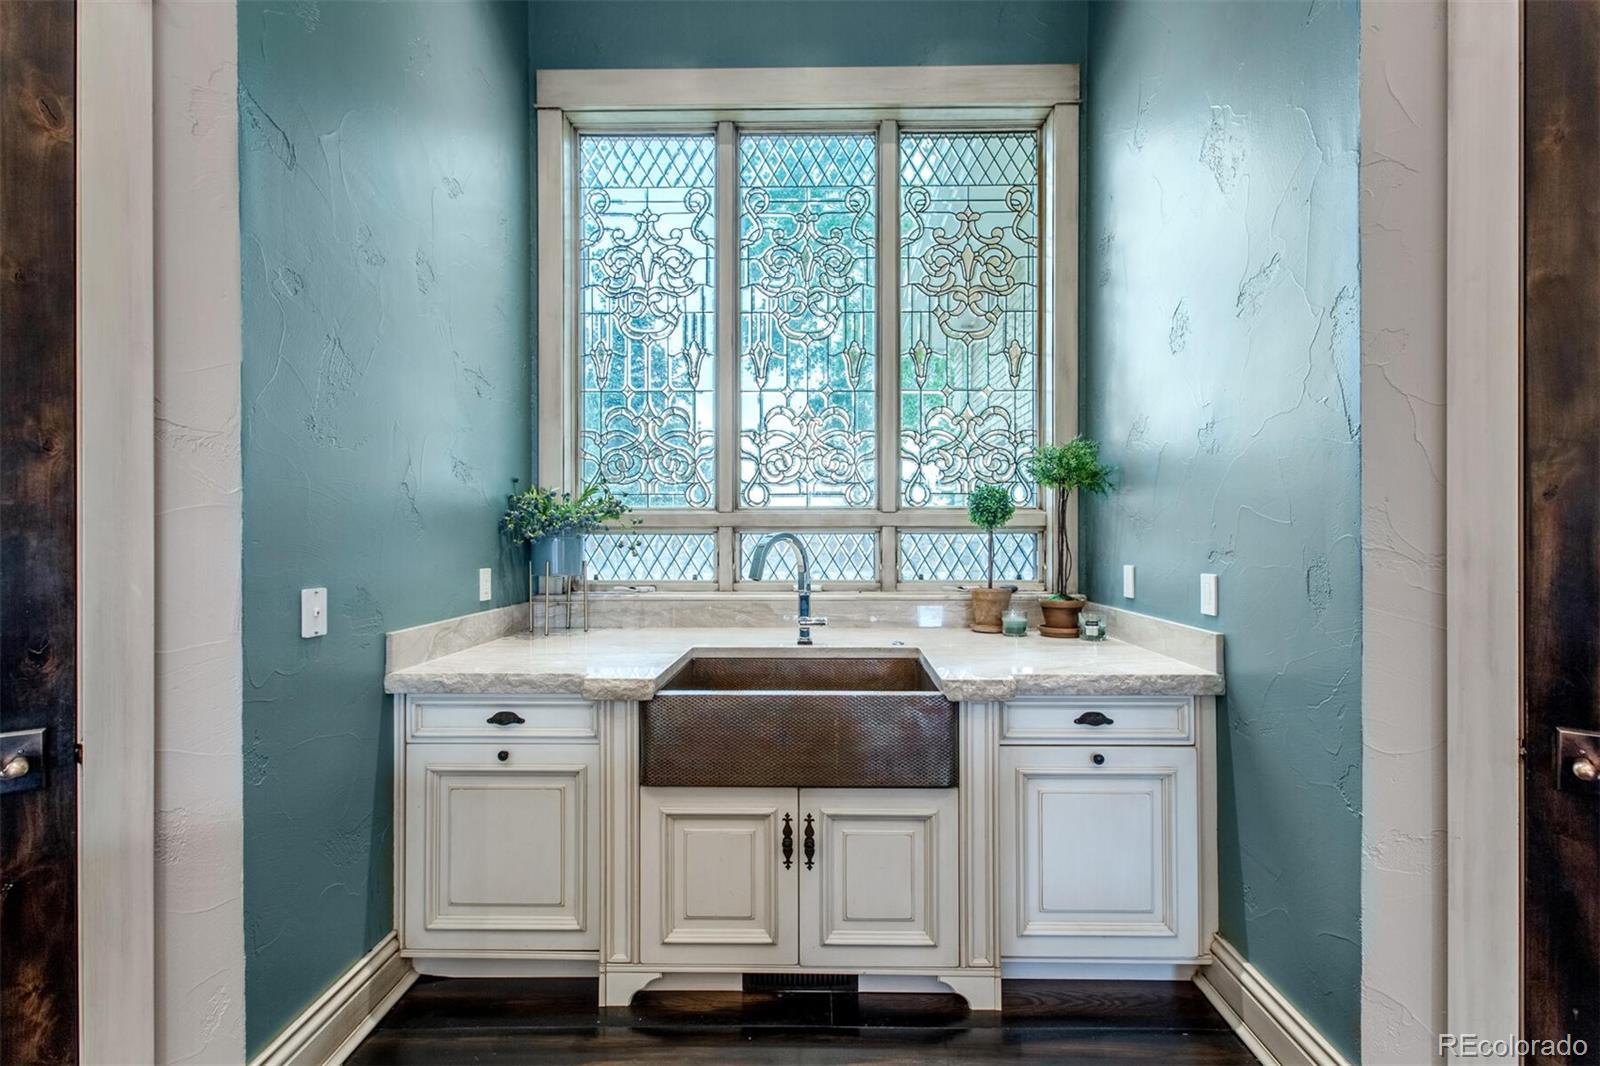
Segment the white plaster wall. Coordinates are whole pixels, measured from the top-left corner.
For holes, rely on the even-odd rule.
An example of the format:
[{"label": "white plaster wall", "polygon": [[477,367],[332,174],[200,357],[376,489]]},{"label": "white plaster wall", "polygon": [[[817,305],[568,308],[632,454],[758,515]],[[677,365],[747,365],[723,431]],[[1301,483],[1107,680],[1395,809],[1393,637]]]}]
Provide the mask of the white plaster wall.
[{"label": "white plaster wall", "polygon": [[239,437],[240,321],[235,5],[232,0],[155,0],[155,393],[157,592],[156,669],[156,1057],[160,1063],[235,1063],[244,1061],[244,995],[240,588],[241,484]]},{"label": "white plaster wall", "polygon": [[1362,6],[1361,73],[1361,186],[1363,485],[1363,694],[1362,1061],[1369,1064],[1437,1062],[1436,1035],[1445,1025],[1445,414],[1446,28],[1444,0],[1366,0]]}]

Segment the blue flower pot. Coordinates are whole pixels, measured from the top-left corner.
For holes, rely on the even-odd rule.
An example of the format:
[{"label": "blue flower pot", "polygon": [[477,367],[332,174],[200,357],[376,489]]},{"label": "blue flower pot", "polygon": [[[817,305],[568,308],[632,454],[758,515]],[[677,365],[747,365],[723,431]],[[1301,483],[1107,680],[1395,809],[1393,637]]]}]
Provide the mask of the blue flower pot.
[{"label": "blue flower pot", "polygon": [[583,537],[579,534],[542,537],[531,544],[530,561],[535,581],[545,576],[545,565],[549,562],[551,576],[575,577],[580,575],[583,561]]}]

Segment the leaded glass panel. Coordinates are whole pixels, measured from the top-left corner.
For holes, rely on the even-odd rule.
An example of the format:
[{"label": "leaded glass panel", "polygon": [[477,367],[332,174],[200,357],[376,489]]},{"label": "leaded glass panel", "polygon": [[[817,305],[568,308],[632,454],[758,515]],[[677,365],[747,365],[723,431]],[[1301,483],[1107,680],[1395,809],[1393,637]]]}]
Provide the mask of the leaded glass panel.
[{"label": "leaded glass panel", "polygon": [[589,565],[591,579],[601,581],[713,581],[716,577],[716,552],[715,533],[697,533],[591,534],[585,537],[585,558]]},{"label": "leaded glass panel", "polygon": [[580,139],[580,473],[583,484],[602,479],[632,507],[714,507],[715,321],[714,227],[715,143],[711,135],[666,136],[585,136]]},{"label": "leaded glass panel", "polygon": [[[929,532],[901,532],[898,543],[899,580],[903,582],[930,581],[985,581],[987,576],[987,534],[978,532]],[[1006,532],[995,533],[995,580],[1034,581],[1039,579],[1039,537],[1035,532]]]},{"label": "leaded glass panel", "polygon": [[[871,582],[877,579],[878,537],[876,532],[807,532],[797,534],[805,545],[810,558],[813,581]],[[793,582],[796,578],[796,557],[791,547],[774,547],[768,557],[762,581]],[[750,568],[751,553],[759,542],[770,534],[764,532],[740,532],[740,575],[743,580],[753,580]]]},{"label": "leaded glass panel", "polygon": [[1037,442],[1036,386],[1039,330],[1038,235],[1039,141],[1036,131],[981,133],[908,133],[900,136],[901,240],[900,254],[901,470],[903,501],[909,507],[962,506],[975,483],[1006,485],[1018,505],[1033,505],[1036,494],[1022,467]]},{"label": "leaded glass panel", "polygon": [[876,135],[763,133],[739,138],[740,258],[740,504],[747,507],[872,506],[876,503],[876,304],[874,248],[876,223]]}]

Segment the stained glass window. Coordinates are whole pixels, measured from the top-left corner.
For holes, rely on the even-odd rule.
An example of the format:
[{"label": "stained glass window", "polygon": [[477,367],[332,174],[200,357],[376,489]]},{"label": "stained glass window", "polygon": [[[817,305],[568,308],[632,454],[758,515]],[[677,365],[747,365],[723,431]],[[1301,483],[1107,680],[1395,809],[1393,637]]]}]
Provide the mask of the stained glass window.
[{"label": "stained glass window", "polygon": [[901,473],[903,502],[909,507],[960,506],[975,483],[1006,485],[1019,505],[1033,505],[1035,492],[1021,465],[1036,446],[1036,384],[1039,335],[1038,232],[1039,138],[1033,132],[907,133],[900,138],[901,239],[900,244]]},{"label": "stained glass window", "polygon": [[[984,578],[985,536],[932,510],[960,510],[980,482],[1003,485],[1023,511],[995,540],[998,578],[1038,582],[1044,514],[1024,464],[1039,442],[1045,347],[1042,239],[1068,250],[1077,233],[1047,231],[1041,212],[1042,130],[903,129],[890,122],[852,128],[844,117],[821,128],[746,128],[733,116],[693,130],[586,131],[578,118],[576,194],[576,397],[541,398],[541,414],[576,435],[580,483],[604,482],[639,513],[638,533],[596,534],[587,546],[591,574],[603,582],[749,583],[751,552],[765,531],[784,528],[784,511],[817,510],[802,534],[820,584],[970,583]],[[790,583],[795,577],[791,552],[778,549],[769,558],[765,581]],[[878,350],[879,331],[898,337],[896,350]],[[879,290],[885,253],[894,280]],[[879,418],[890,402],[898,404],[897,419]],[[879,394],[879,379],[897,382],[889,395]]]},{"label": "stained glass window", "polygon": [[[837,581],[870,582],[877,578],[878,540],[876,532],[805,532],[798,535],[805,545],[810,558],[813,582]],[[791,582],[796,579],[795,554],[789,546],[775,547],[768,556],[762,579],[766,581]],[[767,536],[767,532],[742,532],[740,536],[740,574],[742,579],[751,581],[751,553],[759,542]]]},{"label": "stained glass window", "polygon": [[870,506],[876,505],[876,305],[874,252],[876,221],[876,135],[760,133],[741,136],[739,144],[740,260],[740,504],[747,507]]},{"label": "stained glass window", "polygon": [[580,139],[580,477],[585,484],[601,479],[632,507],[714,507],[715,311],[714,231],[715,143],[712,135],[684,136],[585,136]]},{"label": "stained glass window", "polygon": [[584,541],[585,555],[592,579],[602,581],[710,581],[716,579],[716,552],[715,533],[698,533],[590,534]]},{"label": "stained glass window", "polygon": [[[963,532],[902,532],[899,538],[899,580],[906,582],[984,581],[987,577],[987,533]],[[1040,576],[1038,558],[1039,538],[1037,533],[1000,531],[995,534],[995,580],[1038,581]]]}]

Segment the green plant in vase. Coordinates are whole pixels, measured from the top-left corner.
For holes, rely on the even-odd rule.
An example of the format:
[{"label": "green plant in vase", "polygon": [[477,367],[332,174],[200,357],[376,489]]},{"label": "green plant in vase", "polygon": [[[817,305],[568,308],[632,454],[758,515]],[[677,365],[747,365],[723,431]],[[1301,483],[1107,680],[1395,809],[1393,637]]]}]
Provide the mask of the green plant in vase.
[{"label": "green plant in vase", "polygon": [[1011,587],[994,588],[994,538],[996,529],[1006,524],[1015,513],[1015,505],[1009,493],[1004,487],[990,484],[981,484],[974,487],[968,498],[968,514],[970,521],[987,532],[987,554],[986,587],[971,589],[971,629],[976,632],[991,633],[1002,633],[1002,616],[1009,605],[1013,591]]},{"label": "green plant in vase", "polygon": [[1073,557],[1066,515],[1071,494],[1074,490],[1102,495],[1112,490],[1112,469],[1099,459],[1099,442],[1081,436],[1060,445],[1043,447],[1028,459],[1026,466],[1029,477],[1051,496],[1057,518],[1049,554],[1050,595],[1040,601],[1046,619],[1040,633],[1054,637],[1079,637],[1078,615],[1086,599],[1070,591]]},{"label": "green plant in vase", "polygon": [[512,541],[528,545],[530,554],[530,580],[549,563],[551,576],[572,577],[580,574],[583,557],[583,537],[619,523],[636,526],[637,520],[625,520],[631,509],[602,482],[594,482],[575,496],[569,492],[535,486],[508,494],[506,511],[501,520],[501,528]]}]

